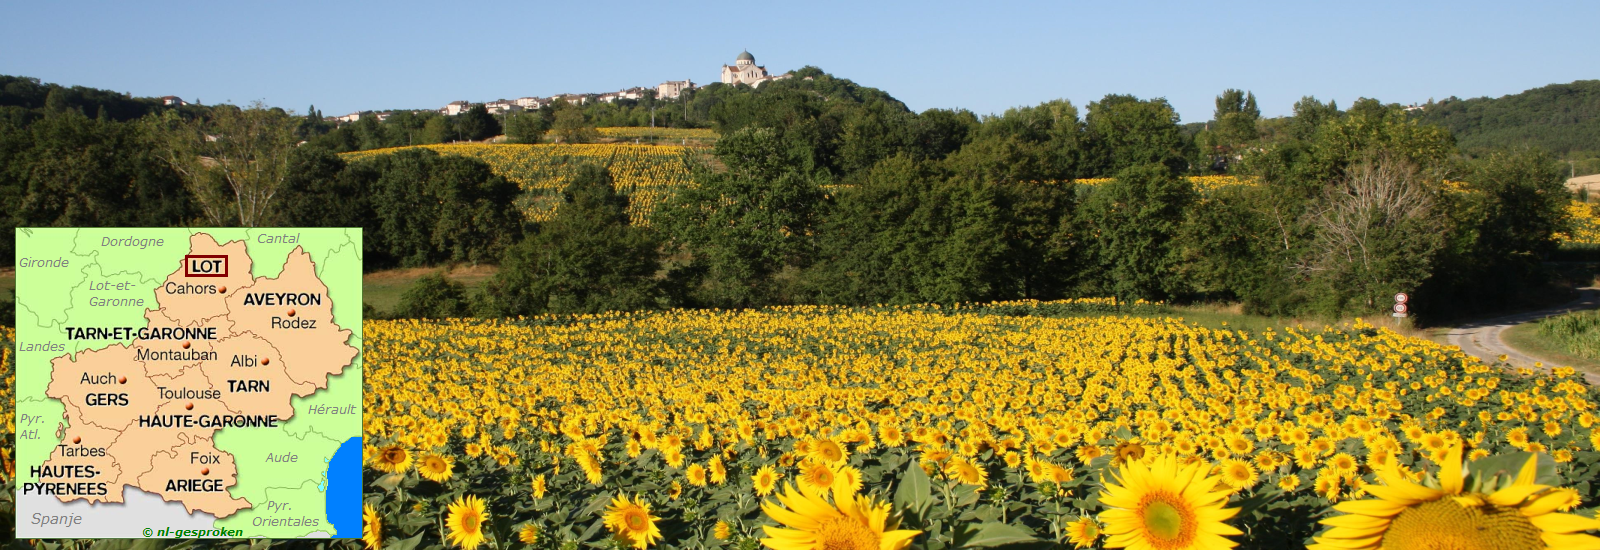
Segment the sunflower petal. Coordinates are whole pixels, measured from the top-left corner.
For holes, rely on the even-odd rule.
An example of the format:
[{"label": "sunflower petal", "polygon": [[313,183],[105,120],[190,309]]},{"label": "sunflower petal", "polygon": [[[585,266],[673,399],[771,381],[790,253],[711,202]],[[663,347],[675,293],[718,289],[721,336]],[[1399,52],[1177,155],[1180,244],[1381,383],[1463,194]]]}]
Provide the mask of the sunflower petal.
[{"label": "sunflower petal", "polygon": [[1344,539],[1324,537],[1314,537],[1314,540],[1324,548],[1343,550],[1357,550],[1371,548],[1377,548],[1382,539],[1382,535],[1358,539]]},{"label": "sunflower petal", "polygon": [[1363,487],[1366,492],[1383,500],[1406,506],[1437,499],[1443,494],[1439,491],[1407,482],[1401,484],[1378,485],[1373,484]]},{"label": "sunflower petal", "polygon": [[1517,485],[1531,485],[1536,483],[1538,455],[1537,453],[1533,453],[1520,469],[1514,483]]},{"label": "sunflower petal", "polygon": [[1356,514],[1377,517],[1392,517],[1406,509],[1407,505],[1387,500],[1374,499],[1341,502],[1334,507],[1335,510],[1349,514]]},{"label": "sunflower petal", "polygon": [[1546,533],[1541,537],[1550,550],[1600,550],[1600,538],[1583,534],[1562,534]]},{"label": "sunflower petal", "polygon": [[922,533],[917,530],[897,530],[886,532],[882,535],[880,546],[880,550],[899,550],[907,547],[914,538]]},{"label": "sunflower petal", "polygon": [[1450,446],[1442,460],[1438,476],[1442,491],[1449,495],[1456,495],[1462,493],[1464,481],[1461,461],[1462,447],[1459,443]]},{"label": "sunflower petal", "polygon": [[1578,503],[1578,498],[1575,492],[1567,489],[1555,489],[1540,496],[1520,509],[1523,515],[1529,517],[1546,514]]},{"label": "sunflower petal", "polygon": [[1589,530],[1600,529],[1600,520],[1585,517],[1571,514],[1546,514],[1527,518],[1530,523],[1547,533],[1562,534],[1575,533]]},{"label": "sunflower petal", "polygon": [[1322,519],[1319,523],[1332,527],[1348,527],[1360,529],[1389,525],[1388,519],[1359,515],[1343,515]]},{"label": "sunflower petal", "polygon": [[1488,495],[1488,501],[1496,506],[1509,507],[1518,506],[1535,493],[1547,488],[1547,486],[1526,484],[1516,484]]}]

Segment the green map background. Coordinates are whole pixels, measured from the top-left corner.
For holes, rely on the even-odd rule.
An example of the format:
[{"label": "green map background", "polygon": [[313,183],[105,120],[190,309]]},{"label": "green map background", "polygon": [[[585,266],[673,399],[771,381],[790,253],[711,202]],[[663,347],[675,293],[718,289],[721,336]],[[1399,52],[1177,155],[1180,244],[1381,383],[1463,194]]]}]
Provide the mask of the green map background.
[{"label": "green map background", "polygon": [[[63,353],[20,351],[22,343],[65,343],[68,354],[111,346],[118,341],[73,342],[64,338],[63,326],[145,327],[145,307],[88,307],[89,298],[143,298],[151,310],[157,306],[154,289],[180,267],[193,233],[208,233],[221,244],[242,239],[252,260],[253,277],[278,277],[288,255],[297,245],[311,255],[319,279],[327,286],[336,324],[354,333],[349,345],[362,348],[362,236],[360,228],[17,228],[16,233],[18,268],[16,272],[17,324],[16,406],[18,433],[16,441],[18,492],[23,483],[35,481],[27,469],[44,462],[58,443],[56,425],[65,424],[63,404],[44,395],[50,379],[50,361]],[[218,448],[235,456],[239,483],[229,489],[231,495],[248,499],[255,506],[218,521],[216,527],[243,530],[245,536],[300,537],[317,530],[339,536],[326,518],[324,492],[328,460],[345,440],[362,435],[362,415],[312,415],[305,412],[311,405],[362,405],[361,354],[354,363],[329,381],[329,387],[305,398],[292,398],[295,416],[274,429],[219,430],[214,441]],[[289,507],[272,511],[274,516],[309,516],[323,519],[323,529],[252,527],[251,519],[268,514],[268,500]],[[165,239],[162,247],[136,248],[100,246],[103,238]],[[67,268],[20,267],[24,259],[69,259]],[[258,243],[256,236],[299,233],[299,244]],[[87,290],[90,281],[132,282],[128,291]],[[299,455],[297,464],[264,463],[268,449],[277,454],[287,450]],[[23,425],[24,415],[44,417],[43,424]],[[38,428],[39,439],[22,439],[22,432]]]}]

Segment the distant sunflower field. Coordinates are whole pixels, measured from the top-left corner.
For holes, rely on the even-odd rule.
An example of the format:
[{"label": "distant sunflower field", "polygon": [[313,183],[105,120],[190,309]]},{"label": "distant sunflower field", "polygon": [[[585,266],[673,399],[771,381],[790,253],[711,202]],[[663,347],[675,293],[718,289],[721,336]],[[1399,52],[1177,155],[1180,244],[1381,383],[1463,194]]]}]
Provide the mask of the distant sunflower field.
[{"label": "distant sunflower field", "polygon": [[498,174],[520,185],[528,195],[523,207],[524,214],[532,221],[544,221],[552,218],[560,200],[559,193],[566,184],[577,162],[593,162],[609,168],[618,192],[630,196],[629,215],[635,225],[647,225],[650,214],[678,188],[691,182],[684,156],[695,148],[671,145],[591,144],[540,144],[536,145],[467,143],[463,144],[441,144],[368,150],[342,154],[345,159],[354,161],[413,148],[428,149],[442,154],[468,156],[484,161]]},{"label": "distant sunflower field", "polygon": [[1599,393],[1565,367],[1546,374],[1490,366],[1449,347],[1363,324],[1253,332],[1205,328],[1167,315],[1160,305],[1079,300],[951,306],[844,307],[802,306],[739,311],[695,310],[493,320],[373,321],[366,324],[365,542],[376,547],[857,549],[1022,547],[1039,548],[1597,548],[1600,460]]},{"label": "distant sunflower field", "polygon": [[[0,326],[0,375],[4,380],[4,386],[0,388],[0,403],[12,404],[0,411],[0,424],[5,430],[4,435],[10,442],[16,432],[15,419],[15,363],[14,350],[15,328]],[[6,498],[0,498],[0,507],[10,506],[10,496],[15,488],[15,467],[12,445],[0,446],[0,489],[5,490]],[[14,510],[0,509],[7,515],[13,514]]]},{"label": "distant sunflower field", "polygon": [[1592,245],[1600,245],[1600,204],[1588,204],[1574,199],[1568,204],[1567,211],[1572,221],[1572,231],[1557,235],[1558,239],[1565,243]]}]

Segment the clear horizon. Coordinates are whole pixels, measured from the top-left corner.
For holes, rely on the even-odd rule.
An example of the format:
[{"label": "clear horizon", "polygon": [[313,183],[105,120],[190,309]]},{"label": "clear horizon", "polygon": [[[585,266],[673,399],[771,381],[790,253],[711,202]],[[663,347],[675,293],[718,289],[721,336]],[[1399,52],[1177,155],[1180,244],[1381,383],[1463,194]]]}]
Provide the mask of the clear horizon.
[{"label": "clear horizon", "polygon": [[599,10],[575,5],[541,9],[509,2],[461,8],[439,3],[406,2],[389,5],[327,5],[303,2],[227,5],[75,3],[6,6],[10,20],[35,22],[0,36],[0,73],[153,97],[173,95],[210,104],[256,101],[302,113],[312,104],[329,117],[360,110],[435,109],[457,99],[476,102],[567,93],[600,93],[688,78],[700,85],[718,82],[720,67],[746,48],[774,74],[810,65],[891,94],[912,109],[965,108],[984,115],[1064,97],[1082,108],[1111,92],[1169,99],[1185,123],[1210,120],[1215,96],[1227,87],[1253,91],[1265,116],[1288,115],[1294,102],[1307,94],[1347,106],[1359,96],[1405,104],[1455,97],[1504,96],[1547,85],[1599,78],[1600,52],[1582,32],[1561,29],[1563,23],[1600,17],[1600,3],[1568,1],[1516,7],[1488,2],[1349,3],[1333,9],[1260,3],[1240,4],[1144,3],[1137,6],[1066,3],[983,5],[935,2],[887,6],[834,3],[776,7],[730,2],[688,10],[661,4],[625,3]]}]

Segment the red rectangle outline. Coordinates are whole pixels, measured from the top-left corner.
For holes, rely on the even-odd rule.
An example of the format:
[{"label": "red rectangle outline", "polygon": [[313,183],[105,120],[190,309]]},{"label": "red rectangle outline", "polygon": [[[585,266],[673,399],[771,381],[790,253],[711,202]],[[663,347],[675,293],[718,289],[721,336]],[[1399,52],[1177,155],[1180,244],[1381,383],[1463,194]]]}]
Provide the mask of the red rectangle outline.
[{"label": "red rectangle outline", "polygon": [[[228,277],[227,269],[229,268],[228,255],[185,255],[183,265],[185,277],[193,277],[197,278],[206,277]],[[191,274],[187,271],[190,258],[220,258],[224,260],[224,272],[220,274]]]}]

